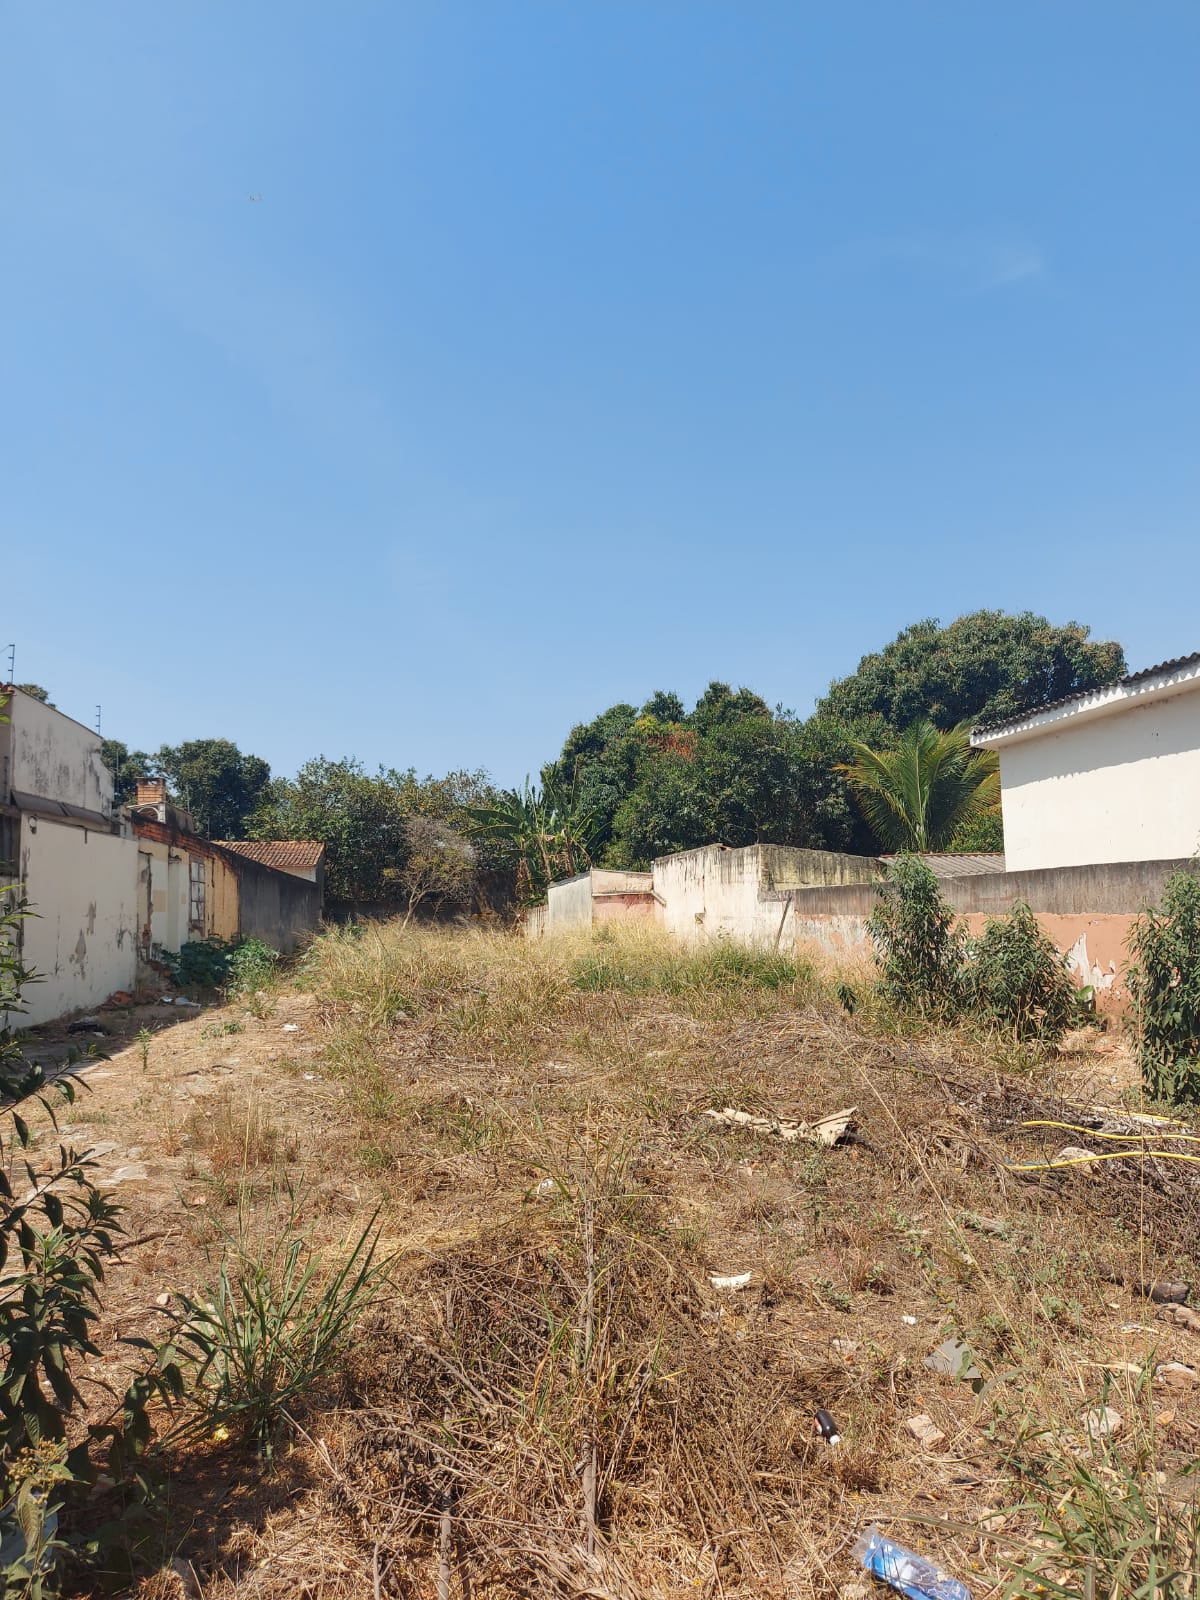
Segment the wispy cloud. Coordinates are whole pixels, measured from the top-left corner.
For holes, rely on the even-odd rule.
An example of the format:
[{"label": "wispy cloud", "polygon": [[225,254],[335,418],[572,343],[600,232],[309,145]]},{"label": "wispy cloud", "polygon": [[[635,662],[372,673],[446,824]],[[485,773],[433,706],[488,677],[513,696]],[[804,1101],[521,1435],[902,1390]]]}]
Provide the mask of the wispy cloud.
[{"label": "wispy cloud", "polygon": [[1049,269],[1045,254],[1034,242],[1020,235],[973,232],[956,233],[918,233],[876,240],[863,247],[864,263],[902,265],[923,276],[938,279],[961,293],[988,293],[1046,277]]}]

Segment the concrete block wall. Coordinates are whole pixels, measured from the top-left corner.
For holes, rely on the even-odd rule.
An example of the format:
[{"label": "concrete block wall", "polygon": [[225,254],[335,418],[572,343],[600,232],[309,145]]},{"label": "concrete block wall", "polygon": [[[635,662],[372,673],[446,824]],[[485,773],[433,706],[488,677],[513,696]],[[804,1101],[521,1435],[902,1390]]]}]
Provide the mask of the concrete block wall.
[{"label": "concrete block wall", "polygon": [[792,891],[803,886],[871,885],[883,875],[883,865],[872,858],[765,844],[733,850],[717,845],[658,859],[653,867],[653,886],[664,928],[686,941],[726,936],[752,945],[789,948],[794,941]]},{"label": "concrete block wall", "polygon": [[[1159,902],[1168,878],[1178,870],[1196,870],[1194,859],[1176,859],[1153,862],[1116,863],[975,875],[939,879],[940,892],[974,934],[981,932],[989,917],[1000,915],[1022,901],[1030,906],[1044,930],[1065,956],[1080,985],[1093,985],[1101,1004],[1119,1008],[1127,999],[1123,976],[1128,962],[1128,937],[1136,915]],[[832,956],[859,956],[871,952],[866,923],[877,901],[877,891],[866,884],[792,891],[795,943],[812,943]]]}]

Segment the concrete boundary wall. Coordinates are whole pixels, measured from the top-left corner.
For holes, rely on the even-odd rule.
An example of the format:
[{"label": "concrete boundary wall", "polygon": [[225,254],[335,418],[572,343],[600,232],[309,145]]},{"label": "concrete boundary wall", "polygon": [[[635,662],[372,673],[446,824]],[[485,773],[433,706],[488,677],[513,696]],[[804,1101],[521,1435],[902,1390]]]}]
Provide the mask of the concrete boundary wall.
[{"label": "concrete boundary wall", "polygon": [[[939,878],[939,890],[974,935],[980,933],[988,917],[1002,914],[1021,901],[1029,905],[1081,984],[1092,985],[1104,1002],[1120,1006],[1125,997],[1123,977],[1128,960],[1128,937],[1136,915],[1159,902],[1168,879],[1176,870],[1198,870],[1194,859],[1118,863]],[[791,892],[796,943],[812,942],[834,956],[862,954],[871,948],[865,924],[877,902],[877,890],[864,884],[831,888],[799,889]]]}]

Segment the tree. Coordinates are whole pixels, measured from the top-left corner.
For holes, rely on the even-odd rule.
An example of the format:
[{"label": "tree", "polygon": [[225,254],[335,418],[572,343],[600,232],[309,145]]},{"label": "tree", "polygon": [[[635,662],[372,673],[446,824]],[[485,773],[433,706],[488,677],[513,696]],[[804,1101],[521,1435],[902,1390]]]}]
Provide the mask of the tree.
[{"label": "tree", "polygon": [[404,863],[404,825],[409,811],[403,792],[404,774],[367,773],[360,762],[350,759],[335,761],[321,756],[304,763],[293,780],[279,778],[270,784],[250,824],[251,835],[257,839],[296,838],[319,840],[327,847],[326,884],[330,899],[362,903],[382,903],[396,896],[396,878]]},{"label": "tree", "polygon": [[565,785],[555,774],[548,775],[539,789],[526,780],[523,790],[500,791],[488,805],[472,808],[469,815],[473,838],[499,843],[511,849],[517,861],[517,899],[524,904],[535,904],[543,898],[550,883],[559,878],[573,876],[591,865],[595,843],[594,817],[580,805],[577,785]]},{"label": "tree", "polygon": [[165,778],[174,797],[189,811],[199,834],[216,839],[238,839],[245,836],[246,825],[259,804],[270,780],[270,767],[263,758],[241,752],[236,744],[226,738],[192,740],[175,747],[162,746],[152,760],[152,773]]},{"label": "tree", "polygon": [[662,749],[644,762],[638,781],[617,812],[607,861],[614,865],[643,866],[661,855],[716,842],[734,847],[763,842],[845,850],[852,842],[856,822],[828,755],[806,726],[790,718],[767,713],[718,723],[693,745]]},{"label": "tree", "polygon": [[926,852],[946,849],[958,831],[996,803],[999,787],[998,761],[993,751],[972,751],[967,723],[943,733],[922,719],[907,729],[894,750],[876,751],[861,743],[853,745],[855,760],[841,767],[870,827],[884,850]]},{"label": "tree", "polygon": [[476,869],[476,851],[469,841],[442,822],[429,815],[415,814],[408,817],[403,826],[405,861],[396,876],[406,898],[405,925],[409,923],[421,905],[431,901],[436,912],[446,902],[462,904],[470,900]]},{"label": "tree", "polygon": [[46,705],[51,709],[55,709],[54,703],[49,700],[48,691],[42,686],[32,683],[26,683],[14,686],[19,690],[30,697]]},{"label": "tree", "polygon": [[125,744],[118,740],[106,739],[101,741],[101,759],[111,772],[114,780],[114,800],[117,805],[127,804],[135,799],[138,779],[151,775],[155,768],[155,759],[143,751],[130,752]]},{"label": "tree", "polygon": [[863,656],[855,673],[832,684],[816,713],[850,724],[875,715],[896,733],[923,719],[945,731],[963,722],[980,722],[1002,718],[1114,680],[1126,670],[1123,650],[1117,642],[1091,641],[1089,628],[1073,622],[1058,626],[1028,611],[1014,616],[999,611],[981,611],[961,617],[943,629],[934,618],[919,622],[903,631],[879,653]]},{"label": "tree", "polygon": [[710,732],[719,727],[747,719],[760,720],[771,717],[770,709],[760,697],[744,687],[734,692],[728,684],[713,680],[708,686],[694,708],[687,721],[702,734]]}]

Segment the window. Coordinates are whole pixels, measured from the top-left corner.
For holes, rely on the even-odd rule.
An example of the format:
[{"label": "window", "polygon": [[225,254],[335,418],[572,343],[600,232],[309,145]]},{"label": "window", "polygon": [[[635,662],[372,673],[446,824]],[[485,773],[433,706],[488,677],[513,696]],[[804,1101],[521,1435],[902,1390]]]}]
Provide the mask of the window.
[{"label": "window", "polygon": [[189,930],[203,936],[206,927],[205,904],[206,877],[204,859],[192,856],[190,862]]}]

